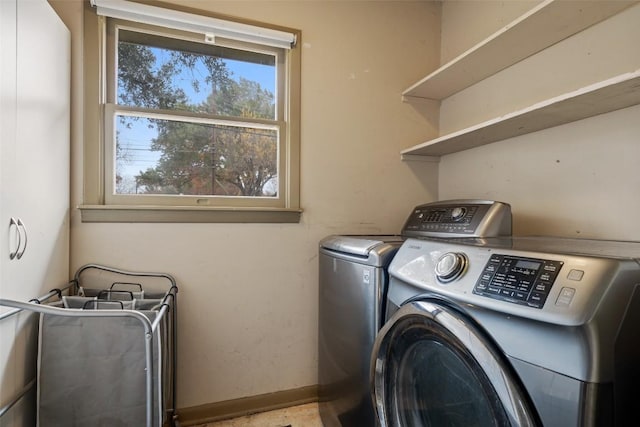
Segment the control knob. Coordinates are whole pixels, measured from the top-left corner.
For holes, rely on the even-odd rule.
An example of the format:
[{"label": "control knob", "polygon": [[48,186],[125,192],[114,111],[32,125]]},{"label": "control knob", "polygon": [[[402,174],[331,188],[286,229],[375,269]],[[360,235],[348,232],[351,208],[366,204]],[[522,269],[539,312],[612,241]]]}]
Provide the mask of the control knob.
[{"label": "control knob", "polygon": [[447,283],[456,279],[462,275],[466,269],[468,262],[467,258],[463,253],[449,252],[442,255],[438,260],[435,267],[435,273],[438,280],[443,283]]},{"label": "control knob", "polygon": [[462,207],[456,207],[451,210],[451,217],[454,221],[458,221],[464,218],[464,217],[466,213],[466,208]]}]

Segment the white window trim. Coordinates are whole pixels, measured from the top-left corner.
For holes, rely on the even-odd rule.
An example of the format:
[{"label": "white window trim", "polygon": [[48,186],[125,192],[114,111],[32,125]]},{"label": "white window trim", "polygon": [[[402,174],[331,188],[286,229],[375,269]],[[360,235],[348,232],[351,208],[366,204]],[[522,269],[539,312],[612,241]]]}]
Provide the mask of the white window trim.
[{"label": "white window trim", "polygon": [[[94,9],[87,5],[85,9],[85,77],[89,90],[85,91],[84,202],[79,207],[83,222],[262,222],[266,223],[281,222],[299,222],[301,214],[299,191],[300,125],[300,49],[292,44],[286,71],[286,85],[291,92],[285,105],[284,115],[287,128],[281,128],[281,132],[286,132],[285,143],[281,146],[280,161],[284,163],[287,183],[281,195],[284,201],[279,207],[267,206],[203,206],[123,205],[105,203],[104,169],[105,165],[103,128],[98,118],[104,113],[105,104],[100,105],[99,99],[104,99],[105,89],[102,77],[105,73],[104,59],[98,46],[105,46],[105,35],[99,29],[104,23],[104,18],[98,18]],[[291,30],[295,40],[300,41],[300,31]]]}]

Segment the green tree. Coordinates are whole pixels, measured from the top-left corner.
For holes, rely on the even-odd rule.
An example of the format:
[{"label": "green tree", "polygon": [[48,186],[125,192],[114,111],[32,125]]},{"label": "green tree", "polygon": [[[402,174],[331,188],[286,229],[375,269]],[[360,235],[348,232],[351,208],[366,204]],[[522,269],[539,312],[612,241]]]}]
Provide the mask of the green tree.
[{"label": "green tree", "polygon": [[170,86],[171,77],[178,72],[179,61],[177,58],[156,68],[156,57],[149,47],[132,43],[120,42],[118,48],[118,102],[124,105],[163,109],[173,109],[186,102],[186,97],[183,89]]}]

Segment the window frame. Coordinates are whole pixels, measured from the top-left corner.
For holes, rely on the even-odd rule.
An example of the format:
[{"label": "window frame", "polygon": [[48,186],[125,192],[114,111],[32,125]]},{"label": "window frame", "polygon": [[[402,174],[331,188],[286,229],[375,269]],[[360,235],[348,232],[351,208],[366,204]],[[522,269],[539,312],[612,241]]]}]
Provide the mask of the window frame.
[{"label": "window frame", "polygon": [[[276,116],[274,121],[255,119],[246,121],[238,118],[237,122],[268,124],[279,126],[280,138],[278,145],[278,175],[279,187],[277,197],[176,196],[113,195],[113,177],[115,162],[113,154],[115,115],[120,112],[148,115],[169,113],[169,118],[176,113],[157,110],[148,110],[116,104],[115,93],[117,74],[115,69],[116,39],[111,32],[120,28],[179,38],[188,41],[203,42],[200,34],[98,16],[90,6],[85,6],[85,108],[84,185],[83,204],[79,206],[83,222],[299,222],[301,213],[299,192],[300,114],[300,31],[285,29],[296,34],[297,44],[290,49],[264,47],[231,40],[217,39],[216,45],[234,48],[242,48],[269,52],[280,51],[281,63],[277,62],[277,96],[282,95],[284,99],[276,100]],[[212,122],[219,120],[234,122],[233,118],[184,113],[197,121]],[[218,16],[201,11],[204,16]],[[267,28],[283,28],[263,25]]]}]

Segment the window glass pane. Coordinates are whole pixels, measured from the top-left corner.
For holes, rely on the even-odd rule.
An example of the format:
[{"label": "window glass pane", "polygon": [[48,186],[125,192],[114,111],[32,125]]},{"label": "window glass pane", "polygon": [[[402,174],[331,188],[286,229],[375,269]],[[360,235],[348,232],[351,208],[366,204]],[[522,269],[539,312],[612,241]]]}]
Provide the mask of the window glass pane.
[{"label": "window glass pane", "polygon": [[118,115],[116,119],[115,194],[206,195],[252,197],[278,197],[278,130],[272,128],[246,127],[212,124],[191,123],[173,120],[153,119]]},{"label": "window glass pane", "polygon": [[225,116],[268,119],[275,120],[276,80],[276,59],[274,54],[255,52],[175,39],[126,30],[119,30],[117,74],[117,103],[126,106],[199,112]]}]

